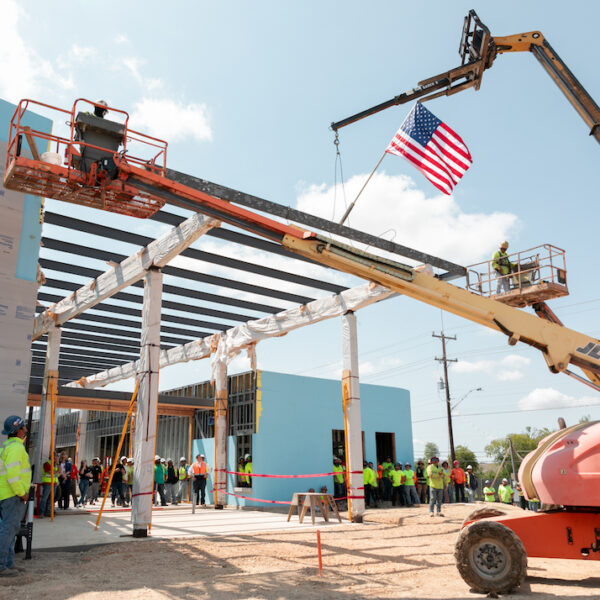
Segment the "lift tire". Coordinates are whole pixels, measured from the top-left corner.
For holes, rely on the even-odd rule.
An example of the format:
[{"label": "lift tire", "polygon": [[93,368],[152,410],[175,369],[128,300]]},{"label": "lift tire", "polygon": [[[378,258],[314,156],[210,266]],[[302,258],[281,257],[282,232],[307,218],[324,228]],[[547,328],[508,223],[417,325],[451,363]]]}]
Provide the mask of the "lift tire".
[{"label": "lift tire", "polygon": [[526,552],[522,543],[516,534],[502,523],[482,520],[475,523],[461,530],[455,546],[454,554],[458,571],[465,582],[474,590],[481,593],[509,593],[518,588],[526,576],[527,568],[527,559]]},{"label": "lift tire", "polygon": [[464,528],[468,522],[474,522],[483,519],[501,516],[507,514],[503,511],[499,510],[495,508],[486,506],[487,507],[480,508],[470,513],[468,517],[463,521],[462,527]]}]

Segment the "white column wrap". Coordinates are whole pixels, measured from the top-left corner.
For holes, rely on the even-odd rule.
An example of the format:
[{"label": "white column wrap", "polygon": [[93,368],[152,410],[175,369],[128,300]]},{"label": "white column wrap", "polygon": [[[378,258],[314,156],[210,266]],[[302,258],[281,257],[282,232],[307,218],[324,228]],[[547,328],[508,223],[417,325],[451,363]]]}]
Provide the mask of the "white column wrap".
[{"label": "white column wrap", "polygon": [[346,467],[350,473],[349,479],[350,485],[348,492],[351,517],[352,521],[360,521],[365,509],[364,496],[363,483],[362,471],[363,467],[362,432],[359,381],[358,354],[356,316],[351,312],[347,312],[342,317],[342,352],[343,356],[342,371],[342,386],[346,388],[346,414],[345,429],[347,437],[346,445],[348,452]]},{"label": "white column wrap", "polygon": [[140,384],[138,389],[134,455],[134,473],[132,507],[132,517],[134,536],[144,536],[151,521],[152,498],[157,421],[161,307],[162,283],[162,272],[158,269],[152,268],[146,273],[145,280],[142,320],[141,347],[138,376]]},{"label": "white column wrap", "polygon": [[54,389],[57,393],[58,387],[58,372],[61,336],[61,331],[60,327],[52,327],[48,333],[47,347],[44,376],[42,386],[38,435],[36,443],[35,456],[34,460],[36,465],[34,479],[35,484],[41,482],[42,465],[50,456],[51,430],[51,408],[49,391],[54,385]]},{"label": "white column wrap", "polygon": [[227,496],[223,493],[226,489],[227,481],[227,475],[225,471],[227,468],[227,437],[228,432],[227,413],[228,397],[227,374],[227,362],[224,357],[219,358],[221,353],[217,351],[216,355],[217,357],[212,364],[215,384],[215,415],[214,419],[215,429],[215,454],[214,477],[214,496],[215,508],[223,506],[227,504]]}]

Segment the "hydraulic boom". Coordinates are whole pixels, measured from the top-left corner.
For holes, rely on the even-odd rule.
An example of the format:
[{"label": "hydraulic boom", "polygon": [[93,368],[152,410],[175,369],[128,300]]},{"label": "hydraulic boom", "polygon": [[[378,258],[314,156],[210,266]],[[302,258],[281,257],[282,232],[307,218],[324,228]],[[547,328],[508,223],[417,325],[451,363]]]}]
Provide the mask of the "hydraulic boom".
[{"label": "hydraulic boom", "polygon": [[491,67],[498,54],[528,51],[532,53],[570,102],[587,125],[591,134],[600,142],[600,108],[548,42],[540,31],[534,31],[502,37],[492,37],[489,30],[481,21],[473,9],[465,17],[459,52],[462,60],[461,65],[446,72],[419,82],[418,86],[391,99],[340,121],[331,123],[331,128],[336,131],[343,127],[393,106],[417,100],[424,102],[438,97],[451,95],[472,87],[477,91],[480,87],[484,71]]}]

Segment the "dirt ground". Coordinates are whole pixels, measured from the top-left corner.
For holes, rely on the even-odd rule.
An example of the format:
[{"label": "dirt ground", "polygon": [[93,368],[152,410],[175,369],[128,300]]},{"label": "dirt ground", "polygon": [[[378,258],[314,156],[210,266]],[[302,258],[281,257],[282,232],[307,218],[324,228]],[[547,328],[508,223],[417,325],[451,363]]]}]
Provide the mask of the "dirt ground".
[{"label": "dirt ground", "polygon": [[[473,506],[456,505],[444,508],[446,517],[429,519],[425,508],[376,510],[369,511],[366,516],[379,522],[322,529],[323,575],[318,575],[315,531],[298,531],[162,541],[146,540],[96,547],[84,552],[37,552],[31,561],[17,561],[28,570],[17,578],[0,580],[0,599],[42,599],[46,595],[55,600],[188,599],[243,600],[402,598],[453,600],[486,597],[469,591],[454,566],[453,547],[460,525]],[[511,600],[569,598],[600,599],[600,562],[529,559],[528,576],[519,592],[509,596]]]}]

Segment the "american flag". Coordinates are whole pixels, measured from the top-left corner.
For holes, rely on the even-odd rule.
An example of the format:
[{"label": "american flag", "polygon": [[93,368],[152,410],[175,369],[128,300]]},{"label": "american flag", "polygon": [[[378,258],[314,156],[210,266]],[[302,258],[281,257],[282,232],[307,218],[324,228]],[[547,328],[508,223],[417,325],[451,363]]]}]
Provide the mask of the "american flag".
[{"label": "american flag", "polygon": [[435,186],[444,193],[450,195],[454,187],[472,163],[472,157],[467,147],[459,135],[434,115],[420,103],[416,103],[385,151],[388,153],[404,157],[409,161]]}]

